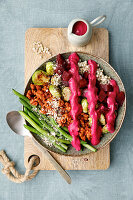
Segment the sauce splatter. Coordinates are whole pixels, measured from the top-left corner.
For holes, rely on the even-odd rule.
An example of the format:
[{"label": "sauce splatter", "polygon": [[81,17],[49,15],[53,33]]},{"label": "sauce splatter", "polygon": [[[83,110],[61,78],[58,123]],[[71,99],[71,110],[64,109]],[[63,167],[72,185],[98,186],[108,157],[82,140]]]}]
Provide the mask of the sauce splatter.
[{"label": "sauce splatter", "polygon": [[72,33],[77,34],[75,35],[81,36],[85,34],[87,30],[87,25],[82,21],[77,21],[74,25],[72,31]]},{"label": "sauce splatter", "polygon": [[77,54],[76,53],[72,53],[69,57],[70,64],[71,68],[69,71],[72,75],[72,76],[69,81],[69,85],[71,92],[70,102],[71,106],[71,111],[70,113],[73,119],[72,123],[69,125],[68,129],[73,138],[72,142],[72,146],[78,151],[81,149],[79,136],[79,122],[78,117],[81,113],[82,112],[82,108],[81,103],[80,105],[78,101],[79,99],[80,94],[81,96],[81,92],[79,86],[79,80],[80,80],[78,64],[79,58]]}]

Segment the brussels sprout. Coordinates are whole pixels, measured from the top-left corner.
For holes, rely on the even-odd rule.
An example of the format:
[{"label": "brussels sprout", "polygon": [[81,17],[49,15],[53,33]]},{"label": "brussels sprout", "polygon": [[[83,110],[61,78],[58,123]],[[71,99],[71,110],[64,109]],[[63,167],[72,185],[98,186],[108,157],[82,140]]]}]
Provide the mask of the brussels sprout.
[{"label": "brussels sprout", "polygon": [[84,113],[87,113],[88,111],[88,102],[86,98],[85,98],[83,99],[82,99],[81,103],[83,110]]},{"label": "brussels sprout", "polygon": [[51,84],[56,86],[60,85],[61,81],[61,76],[57,74],[54,74],[56,75],[52,76],[51,80]]},{"label": "brussels sprout", "polygon": [[92,125],[92,118],[90,117],[88,118],[89,124],[90,128]]},{"label": "brussels sprout", "polygon": [[71,92],[69,88],[70,87],[65,87],[64,89],[63,87],[62,94],[62,95],[65,101],[69,101],[70,100]]},{"label": "brussels sprout", "polygon": [[43,85],[43,83],[48,82],[49,82],[50,78],[50,77],[45,74],[47,73],[41,70],[37,70],[32,76],[32,82],[36,85]]},{"label": "brussels sprout", "polygon": [[100,123],[103,125],[105,125],[106,124],[104,115],[102,113],[99,119]]},{"label": "brussels sprout", "polygon": [[97,109],[99,105],[97,103],[95,107]]},{"label": "brussels sprout", "polygon": [[109,133],[109,132],[106,125],[104,127],[103,125],[102,132],[103,133]]},{"label": "brussels sprout", "polygon": [[50,85],[49,88],[50,93],[55,97],[58,98],[62,97],[61,96],[61,94],[59,88],[53,85]]},{"label": "brussels sprout", "polygon": [[53,75],[54,73],[54,66],[53,62],[47,62],[46,65],[46,71],[48,75]]}]

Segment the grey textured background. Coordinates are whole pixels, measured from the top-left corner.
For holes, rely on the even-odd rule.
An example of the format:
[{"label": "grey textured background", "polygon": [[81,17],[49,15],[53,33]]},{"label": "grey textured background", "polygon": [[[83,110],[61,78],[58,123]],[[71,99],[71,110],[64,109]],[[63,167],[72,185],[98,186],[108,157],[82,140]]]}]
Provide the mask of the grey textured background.
[{"label": "grey textured background", "polygon": [[[119,133],[111,144],[111,165],[109,169],[105,171],[70,171],[69,173],[72,178],[72,184],[68,186],[56,171],[42,171],[31,181],[21,184],[11,183],[0,171],[0,200],[36,200],[51,200],[55,199],[70,200],[90,199],[97,200],[118,200],[133,200],[133,114],[133,105],[132,101],[133,97],[133,24],[133,1],[131,0],[124,1],[100,0],[92,1],[94,0],[70,0],[37,0],[22,0],[0,0],[0,87],[1,96],[0,111],[0,122],[1,126],[0,131],[0,149],[5,149],[11,159],[17,163],[16,167],[20,172],[24,172],[23,153],[24,146],[22,138],[12,133],[8,127],[5,120],[6,113],[11,110],[19,109],[21,107],[17,100],[11,92],[11,88],[15,88],[21,92],[24,90],[24,43],[25,31],[30,27],[67,27],[68,24],[73,18],[80,17],[90,20],[100,15],[105,14],[107,15],[107,20],[99,27],[104,27],[109,30],[110,42],[110,62],[119,74],[125,86],[127,93],[127,111],[124,123]],[[0,167],[2,170],[2,164]]]}]

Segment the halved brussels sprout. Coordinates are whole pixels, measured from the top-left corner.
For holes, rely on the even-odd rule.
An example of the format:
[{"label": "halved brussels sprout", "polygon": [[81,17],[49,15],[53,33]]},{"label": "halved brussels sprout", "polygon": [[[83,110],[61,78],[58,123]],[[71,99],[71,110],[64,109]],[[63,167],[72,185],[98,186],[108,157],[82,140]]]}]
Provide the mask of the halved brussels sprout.
[{"label": "halved brussels sprout", "polygon": [[54,66],[53,62],[47,62],[46,65],[46,71],[48,75],[53,75],[54,73]]},{"label": "halved brussels sprout", "polygon": [[86,98],[82,99],[81,102],[82,108],[84,113],[87,113],[88,111],[88,102]]},{"label": "halved brussels sprout", "polygon": [[88,118],[89,124],[90,128],[92,125],[92,118],[90,117]]},{"label": "halved brussels sprout", "polygon": [[69,87],[65,87],[64,89],[63,87],[62,94],[65,101],[69,101],[70,99],[71,93],[71,89],[70,91]]},{"label": "halved brussels sprout", "polygon": [[107,134],[105,133],[109,133],[109,132],[106,125],[104,127],[103,125],[102,132],[102,133]]},{"label": "halved brussels sprout", "polygon": [[104,115],[102,113],[99,119],[100,123],[103,125],[105,125],[106,124]]},{"label": "halved brussels sprout", "polygon": [[49,88],[50,93],[55,97],[58,98],[62,97],[61,96],[61,94],[59,88],[53,85],[50,85]]},{"label": "halved brussels sprout", "polygon": [[43,83],[48,82],[49,82],[50,78],[50,77],[45,74],[47,73],[42,70],[38,70],[35,72],[34,73],[32,76],[32,82],[36,85],[43,85]]},{"label": "halved brussels sprout", "polygon": [[95,107],[97,109],[99,105],[97,103]]}]

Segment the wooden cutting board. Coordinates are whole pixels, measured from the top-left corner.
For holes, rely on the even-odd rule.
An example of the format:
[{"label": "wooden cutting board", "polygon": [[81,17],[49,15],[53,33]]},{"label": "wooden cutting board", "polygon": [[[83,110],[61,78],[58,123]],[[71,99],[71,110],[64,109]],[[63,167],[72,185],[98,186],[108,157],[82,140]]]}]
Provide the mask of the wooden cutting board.
[{"label": "wooden cutting board", "polygon": [[[104,60],[109,61],[109,41],[108,30],[104,28],[97,28],[93,29],[92,37],[90,42],[87,46],[83,47],[75,47],[71,45],[68,41],[67,36],[67,28],[31,28],[26,31],[25,38],[25,85],[33,72],[34,72],[36,68],[45,61],[51,57],[46,54],[41,60],[40,56],[35,54],[32,49],[33,47],[33,42],[41,41],[43,45],[49,48],[52,56],[60,53],[73,51],[77,51],[86,52],[98,56],[102,57]],[[68,157],[51,153],[56,160],[61,164],[64,169],[69,170],[104,170],[108,168],[110,164],[110,145],[109,145],[95,153],[92,153],[86,156],[75,157]],[[51,164],[42,154],[36,147],[33,143],[31,139],[25,136],[24,141],[24,158],[25,166],[27,166],[29,158],[33,155],[38,155],[40,159],[40,162],[38,166],[34,167],[34,169],[39,170],[56,170]]]}]

